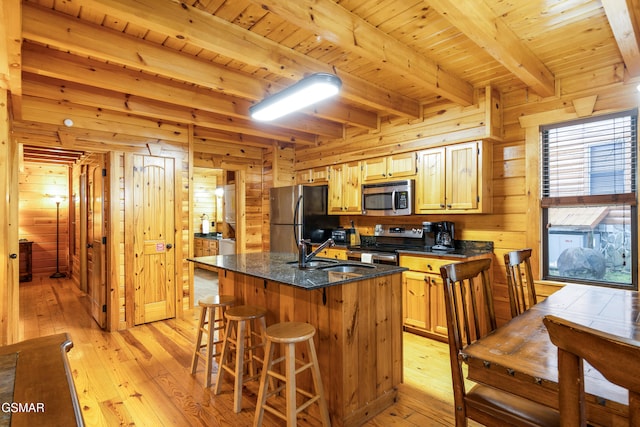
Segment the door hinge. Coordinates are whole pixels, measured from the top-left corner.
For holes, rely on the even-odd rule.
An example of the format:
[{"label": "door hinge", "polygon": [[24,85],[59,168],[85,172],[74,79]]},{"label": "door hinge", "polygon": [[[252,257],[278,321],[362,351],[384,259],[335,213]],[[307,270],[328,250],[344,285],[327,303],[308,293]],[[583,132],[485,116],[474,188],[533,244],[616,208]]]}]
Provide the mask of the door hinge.
[{"label": "door hinge", "polygon": [[102,238],[102,244],[106,245],[107,241],[107,237],[105,236],[103,237]]},{"label": "door hinge", "polygon": [[106,169],[102,169],[102,176],[105,177],[107,176],[107,171]]},{"label": "door hinge", "polygon": [[102,312],[105,313],[106,313],[107,309],[107,307],[105,303],[102,307]]}]

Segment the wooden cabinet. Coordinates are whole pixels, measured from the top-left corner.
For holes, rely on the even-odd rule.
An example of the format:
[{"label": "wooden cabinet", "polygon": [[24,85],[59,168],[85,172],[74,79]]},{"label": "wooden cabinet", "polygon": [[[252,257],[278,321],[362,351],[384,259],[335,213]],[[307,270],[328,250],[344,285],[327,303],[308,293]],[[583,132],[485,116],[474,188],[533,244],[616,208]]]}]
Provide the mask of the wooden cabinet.
[{"label": "wooden cabinet", "polygon": [[403,324],[406,330],[443,341],[447,341],[447,325],[444,298],[444,289],[442,279],[440,275],[439,267],[456,261],[449,259],[441,259],[418,256],[412,256],[400,255],[400,265],[411,269],[403,273]]},{"label": "wooden cabinet", "polygon": [[[403,272],[403,325],[405,330],[439,340],[448,341],[447,330],[447,322],[444,295],[444,284],[440,272],[441,266],[457,262],[493,256],[489,254],[465,258],[440,256],[412,255],[400,254],[400,266],[406,267],[410,270]],[[471,298],[467,295],[467,301],[471,304]],[[479,287],[481,283],[474,283],[474,286]]]},{"label": "wooden cabinet", "polygon": [[390,156],[368,159],[362,161],[362,182],[373,182],[388,181],[415,176],[417,172],[416,165],[417,153],[413,152],[403,153]]},{"label": "wooden cabinet", "polygon": [[[323,250],[317,255],[318,257],[335,259],[340,260],[347,260],[346,248],[337,248],[327,248]],[[314,251],[318,246],[313,246]]]},{"label": "wooden cabinet", "polygon": [[361,214],[362,210],[361,191],[361,161],[356,161],[347,163],[330,166],[328,190],[328,214]]},{"label": "wooden cabinet", "polygon": [[417,214],[436,213],[445,211],[449,213],[489,213],[492,209],[491,181],[492,177],[492,152],[490,143],[486,141],[477,141],[424,150],[418,153],[418,170],[416,186],[416,204],[415,209]]},{"label": "wooden cabinet", "polygon": [[324,184],[328,183],[329,179],[329,167],[325,166],[324,167],[320,167],[298,171],[296,175],[296,179],[298,184]]},{"label": "wooden cabinet", "polygon": [[196,237],[194,240],[194,257],[211,256],[218,255],[218,243],[219,243],[217,239],[210,239],[206,238]]}]

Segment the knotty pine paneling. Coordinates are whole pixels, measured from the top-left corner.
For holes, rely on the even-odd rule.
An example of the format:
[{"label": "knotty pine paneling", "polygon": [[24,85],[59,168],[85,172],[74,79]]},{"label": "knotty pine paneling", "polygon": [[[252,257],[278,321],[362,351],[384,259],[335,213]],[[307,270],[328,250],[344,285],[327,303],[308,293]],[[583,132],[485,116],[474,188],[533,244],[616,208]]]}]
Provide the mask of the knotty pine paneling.
[{"label": "knotty pine paneling", "polygon": [[[376,218],[357,216],[341,216],[341,224],[347,227],[352,219],[362,234],[372,235],[375,223],[414,225],[420,225],[422,221],[454,220],[456,227],[456,239],[494,241],[493,275],[497,310],[501,321],[505,321],[508,314],[503,256],[505,252],[526,247],[533,247],[534,277],[540,278],[540,219],[539,194],[529,194],[533,184],[539,180],[539,172],[535,169],[528,171],[528,164],[533,160],[526,155],[539,155],[527,145],[525,129],[521,125],[520,118],[529,115],[542,115],[549,120],[562,121],[575,114],[573,99],[597,95],[594,114],[620,111],[638,107],[640,96],[633,85],[625,85],[617,67],[606,66],[592,73],[558,79],[560,96],[542,99],[520,89],[502,94],[503,138],[493,141],[493,213],[480,215],[448,214],[402,217]],[[382,124],[378,132],[355,131],[347,136],[347,144],[343,141],[323,142],[316,147],[304,147],[296,149],[296,170],[408,151],[418,150],[436,144],[445,144],[477,138],[470,136],[482,125],[473,111],[482,108],[480,104],[475,106],[441,111],[440,115],[426,114],[422,122],[408,123],[398,120]]]},{"label": "knotty pine paneling", "polygon": [[56,204],[52,196],[58,195],[66,197],[60,204],[59,247],[59,268],[61,272],[69,273],[69,208],[70,204],[69,193],[69,168],[65,165],[49,164],[25,161],[24,169],[19,176],[19,238],[33,241],[33,274],[50,274],[56,271]]},{"label": "knotty pine paneling", "polygon": [[216,169],[195,167],[193,175],[193,203],[192,207],[193,213],[193,222],[192,226],[195,233],[202,232],[202,215],[205,214],[209,217],[210,232],[216,232],[215,226],[211,226],[211,222],[215,222],[217,217],[216,215],[218,207],[217,207],[215,191],[217,187],[222,185],[222,169]]}]

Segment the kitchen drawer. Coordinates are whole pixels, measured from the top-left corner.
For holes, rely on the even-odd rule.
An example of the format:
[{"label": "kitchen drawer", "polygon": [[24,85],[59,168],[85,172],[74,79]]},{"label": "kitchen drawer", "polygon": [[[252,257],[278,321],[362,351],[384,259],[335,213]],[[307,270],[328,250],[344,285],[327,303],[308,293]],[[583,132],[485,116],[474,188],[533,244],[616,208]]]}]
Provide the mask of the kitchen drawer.
[{"label": "kitchen drawer", "polygon": [[408,268],[413,271],[418,271],[440,275],[440,267],[458,261],[454,259],[445,259],[429,257],[415,256],[409,256],[401,254],[399,262],[400,266]]},{"label": "kitchen drawer", "polygon": [[[321,251],[317,256],[323,258],[329,258],[341,260],[347,260],[346,249],[338,248],[328,248]],[[318,246],[313,246],[311,250],[316,250]]]}]

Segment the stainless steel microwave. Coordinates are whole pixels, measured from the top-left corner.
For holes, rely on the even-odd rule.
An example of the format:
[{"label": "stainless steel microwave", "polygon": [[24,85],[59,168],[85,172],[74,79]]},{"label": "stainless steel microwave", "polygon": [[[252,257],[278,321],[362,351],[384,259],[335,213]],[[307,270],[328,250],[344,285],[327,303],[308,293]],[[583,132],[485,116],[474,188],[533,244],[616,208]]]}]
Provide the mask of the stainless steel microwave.
[{"label": "stainless steel microwave", "polygon": [[404,180],[402,181],[387,182],[374,184],[364,184],[362,187],[362,214],[370,216],[388,216],[409,215],[413,214],[414,180]]}]

